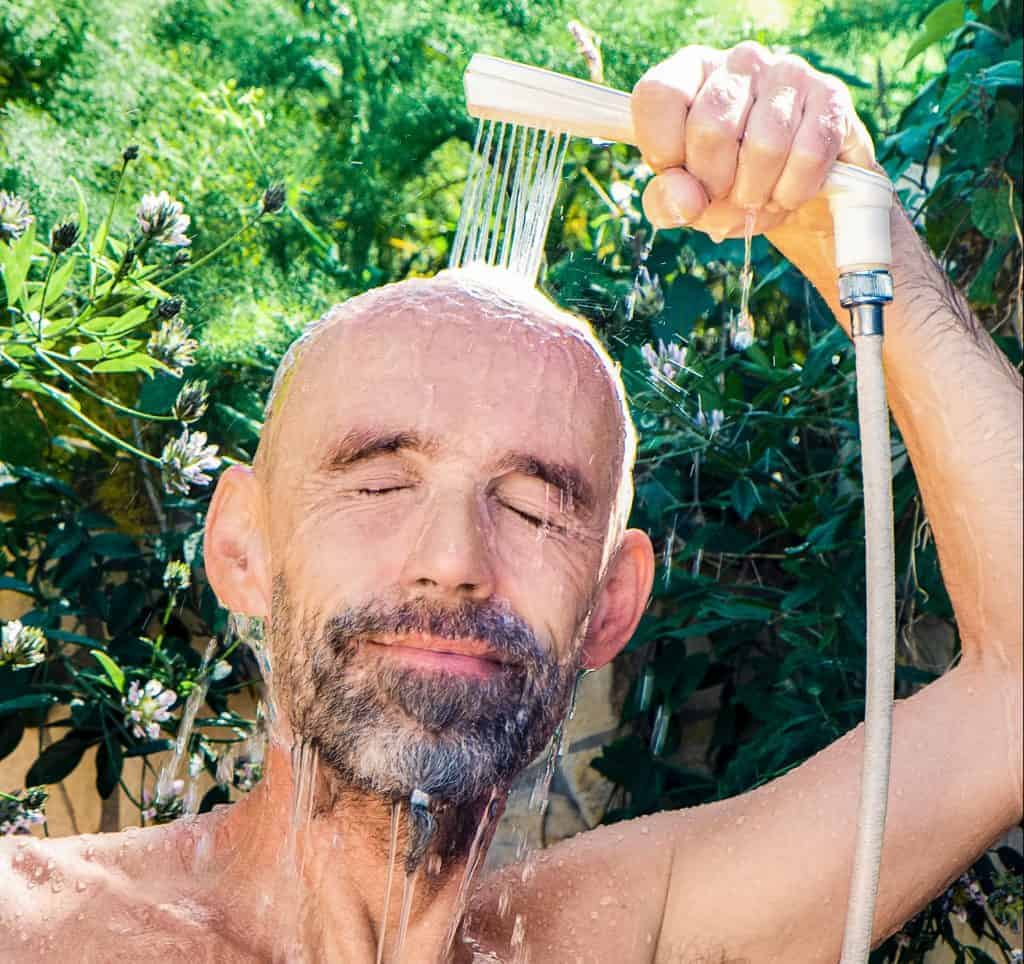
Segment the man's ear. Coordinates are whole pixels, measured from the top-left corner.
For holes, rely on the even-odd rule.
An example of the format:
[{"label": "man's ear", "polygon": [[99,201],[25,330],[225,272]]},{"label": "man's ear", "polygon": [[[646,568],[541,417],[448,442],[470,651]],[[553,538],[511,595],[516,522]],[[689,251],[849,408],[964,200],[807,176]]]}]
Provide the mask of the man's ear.
[{"label": "man's ear", "polygon": [[581,669],[597,669],[609,662],[629,642],[646,606],[653,582],[654,570],[654,556],[652,544],[647,534],[641,530],[629,529],[624,533],[621,543],[610,564],[600,591],[582,647]]},{"label": "man's ear", "polygon": [[250,467],[235,465],[222,474],[218,482],[206,522],[204,540],[204,560],[207,577],[219,601],[231,612],[263,618],[269,614],[270,588],[271,584],[266,539],[261,520],[261,494],[260,485]]}]

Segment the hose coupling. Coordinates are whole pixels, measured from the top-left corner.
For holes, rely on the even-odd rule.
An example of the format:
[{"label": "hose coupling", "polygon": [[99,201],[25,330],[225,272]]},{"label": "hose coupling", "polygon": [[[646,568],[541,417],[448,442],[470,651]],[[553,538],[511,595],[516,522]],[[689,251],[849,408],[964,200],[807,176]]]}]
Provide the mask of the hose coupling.
[{"label": "hose coupling", "polygon": [[881,269],[844,272],[839,276],[839,293],[841,306],[850,311],[852,333],[855,338],[864,335],[873,335],[880,336],[884,333],[883,306],[893,301],[893,282],[889,272]]}]

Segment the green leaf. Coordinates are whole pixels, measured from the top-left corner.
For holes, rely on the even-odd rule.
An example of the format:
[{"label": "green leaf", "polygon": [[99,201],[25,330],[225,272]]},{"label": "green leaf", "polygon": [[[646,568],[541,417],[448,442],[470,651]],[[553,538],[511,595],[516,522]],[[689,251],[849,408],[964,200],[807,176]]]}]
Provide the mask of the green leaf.
[{"label": "green leaf", "polygon": [[747,521],[760,500],[756,488],[749,479],[737,478],[730,489],[730,499],[734,509],[743,520]]},{"label": "green leaf", "polygon": [[978,271],[970,286],[968,294],[971,301],[977,303],[990,305],[995,303],[996,299],[993,286],[999,271],[1014,248],[1015,242],[1010,239],[1000,244],[993,245],[981,267]]},{"label": "green leaf", "polygon": [[7,304],[14,304],[22,294],[22,290],[30,267],[35,238],[35,221],[26,230],[11,246],[2,267],[2,273],[6,294]]},{"label": "green leaf", "polygon": [[123,533],[109,532],[99,534],[92,538],[89,544],[90,551],[105,558],[112,559],[120,559],[133,558],[139,555],[139,551],[135,541]]},{"label": "green leaf", "polygon": [[30,584],[22,580],[7,576],[0,576],[0,590],[6,590],[30,595],[34,595],[34,589]]},{"label": "green leaf", "polygon": [[977,79],[978,83],[986,89],[995,89],[1005,86],[1024,86],[1024,79],[1022,79],[1022,61],[1004,61],[981,71]]},{"label": "green leaf", "polygon": [[1014,197],[1013,210],[1010,203],[1011,195],[1009,185],[1004,183],[992,188],[983,188],[975,192],[971,202],[971,217],[974,224],[982,234],[994,240],[1000,241],[1016,236],[1014,215],[1019,223],[1021,217],[1019,196]]},{"label": "green leaf", "polygon": [[920,31],[908,50],[904,63],[904,67],[927,48],[964,24],[966,13],[966,5],[963,0],[947,0],[933,9],[925,18]]},{"label": "green leaf", "polygon": [[120,373],[141,372],[150,373],[156,370],[167,370],[163,364],[145,353],[134,352],[129,354],[100,362],[92,368],[94,373]]},{"label": "green leaf", "polygon": [[4,759],[16,749],[20,742],[25,729],[24,721],[18,716],[11,716],[0,720],[0,760]]},{"label": "green leaf", "polygon": [[123,671],[113,659],[104,652],[97,650],[93,650],[93,655],[103,668],[117,691],[123,694],[125,687],[125,675]]},{"label": "green leaf", "polygon": [[217,805],[230,803],[230,794],[226,787],[219,785],[215,785],[205,794],[200,803],[199,808],[199,813],[205,813],[210,811]]},{"label": "green leaf", "polygon": [[110,738],[99,747],[96,758],[96,779],[95,784],[97,792],[101,798],[106,799],[116,790],[123,769],[124,753],[121,745],[116,739]]},{"label": "green leaf", "polygon": [[[54,271],[46,288],[47,306],[54,304],[63,294],[76,265],[76,257],[72,255],[65,259],[61,265]],[[40,304],[42,297],[44,284],[40,282],[36,291],[28,301],[28,308],[45,314],[45,307]],[[44,334],[50,334],[44,327]],[[62,319],[61,324],[65,323]]]},{"label": "green leaf", "polygon": [[39,693],[22,696],[0,702],[0,717],[25,709],[39,709],[51,706],[57,702],[57,698],[50,694]]},{"label": "green leaf", "polygon": [[97,743],[98,739],[73,731],[59,741],[46,748],[30,768],[25,778],[25,786],[58,783],[75,769],[87,749]]}]

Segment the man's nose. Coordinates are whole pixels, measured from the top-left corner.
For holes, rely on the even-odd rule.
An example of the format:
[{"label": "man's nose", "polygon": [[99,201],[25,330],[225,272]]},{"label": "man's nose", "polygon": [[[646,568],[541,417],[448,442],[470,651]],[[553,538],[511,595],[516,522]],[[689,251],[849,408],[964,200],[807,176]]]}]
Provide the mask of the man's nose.
[{"label": "man's nose", "polygon": [[493,595],[495,577],[485,514],[469,494],[433,499],[427,509],[414,545],[407,558],[403,573],[403,582],[411,589],[425,595],[479,599],[485,599]]}]

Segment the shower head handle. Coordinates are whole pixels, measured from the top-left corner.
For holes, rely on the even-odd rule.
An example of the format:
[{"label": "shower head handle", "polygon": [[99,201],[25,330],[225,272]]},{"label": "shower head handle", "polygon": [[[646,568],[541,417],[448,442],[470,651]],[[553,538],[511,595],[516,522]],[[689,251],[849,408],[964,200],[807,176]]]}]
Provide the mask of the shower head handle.
[{"label": "shower head handle", "polygon": [[[468,113],[476,118],[508,123],[602,141],[637,145],[631,110],[631,96],[626,92],[548,70],[478,53],[472,57],[463,77]],[[889,210],[892,203],[892,183],[883,175],[837,161],[827,174],[822,192],[831,207],[835,228],[837,265],[841,271],[886,268],[890,265]]]}]

